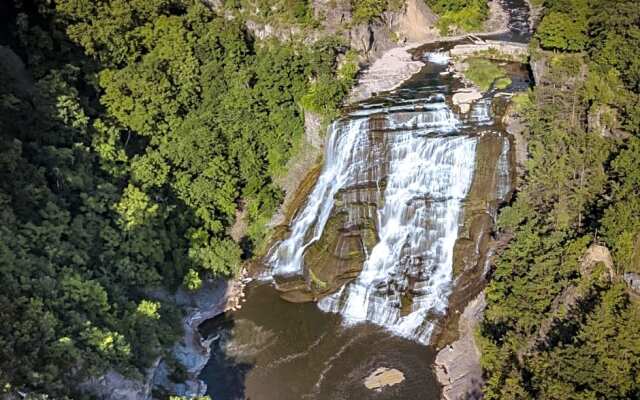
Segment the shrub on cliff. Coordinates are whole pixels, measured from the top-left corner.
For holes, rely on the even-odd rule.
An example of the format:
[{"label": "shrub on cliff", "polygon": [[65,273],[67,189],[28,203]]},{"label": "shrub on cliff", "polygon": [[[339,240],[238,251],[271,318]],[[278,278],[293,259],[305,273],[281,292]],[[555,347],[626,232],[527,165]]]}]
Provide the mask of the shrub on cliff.
[{"label": "shrub on cliff", "polygon": [[445,35],[461,31],[464,32],[478,31],[482,30],[484,22],[488,16],[489,9],[486,0],[426,0],[427,4],[434,12],[440,16],[437,25],[441,33]]}]

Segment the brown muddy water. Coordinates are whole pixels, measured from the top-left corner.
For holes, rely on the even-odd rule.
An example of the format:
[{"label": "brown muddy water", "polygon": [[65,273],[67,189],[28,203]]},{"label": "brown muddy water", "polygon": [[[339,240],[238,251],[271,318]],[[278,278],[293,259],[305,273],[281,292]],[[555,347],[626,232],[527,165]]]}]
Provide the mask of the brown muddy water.
[{"label": "brown muddy water", "polygon": [[[431,400],[439,399],[440,389],[431,368],[435,356],[432,348],[392,335],[380,327],[367,323],[349,327],[342,326],[341,315],[323,312],[313,303],[295,304],[284,302],[270,285],[259,285],[248,288],[246,301],[241,309],[229,315],[223,315],[204,324],[202,330],[207,336],[220,336],[212,345],[212,358],[200,376],[208,386],[208,394],[215,400],[345,400],[349,399],[398,400],[418,399]],[[402,383],[375,392],[364,387],[364,379],[379,367],[395,368],[403,372],[405,379]]]}]

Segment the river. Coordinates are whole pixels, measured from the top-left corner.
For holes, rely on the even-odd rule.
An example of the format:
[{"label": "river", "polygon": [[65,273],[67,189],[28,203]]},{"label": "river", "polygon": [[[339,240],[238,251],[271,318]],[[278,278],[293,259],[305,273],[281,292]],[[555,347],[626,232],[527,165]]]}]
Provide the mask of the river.
[{"label": "river", "polygon": [[[432,371],[435,351],[430,344],[433,329],[445,313],[453,281],[452,260],[454,247],[476,165],[476,146],[483,135],[496,135],[504,147],[496,168],[507,179],[495,188],[497,192],[508,190],[507,156],[510,144],[496,120],[493,92],[475,103],[468,114],[460,114],[451,109],[450,97],[462,84],[448,72],[448,61],[435,44],[421,50],[425,68],[400,88],[355,106],[330,129],[323,170],[312,192],[291,223],[290,235],[267,257],[265,269],[285,290],[284,296],[297,301],[304,297],[322,298],[318,304],[285,302],[270,283],[249,284],[242,309],[209,320],[200,328],[205,336],[213,337],[211,358],[200,377],[208,386],[208,393],[214,400],[244,400],[439,399],[441,390]],[[378,390],[367,390],[362,381],[379,367],[398,369],[405,375],[401,383]],[[513,84],[506,91],[521,90],[529,85],[527,71],[520,64],[507,64]],[[518,7],[511,14],[512,40],[527,36],[521,32],[524,12]],[[290,283],[297,278],[311,287],[306,290]],[[523,0],[504,0],[505,4],[517,3],[524,8]]]}]

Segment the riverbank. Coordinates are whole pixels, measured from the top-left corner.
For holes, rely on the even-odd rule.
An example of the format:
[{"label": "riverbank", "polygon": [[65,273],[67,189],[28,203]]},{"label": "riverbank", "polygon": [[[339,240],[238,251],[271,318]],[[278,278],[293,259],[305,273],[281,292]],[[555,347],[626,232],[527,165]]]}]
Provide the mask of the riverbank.
[{"label": "riverbank", "polygon": [[431,44],[460,41],[466,38],[478,36],[497,35],[509,32],[508,25],[508,15],[498,0],[489,1],[489,17],[485,25],[487,29],[483,31],[466,33],[461,35],[449,36],[441,36],[434,27],[424,31],[420,40],[397,46],[386,51],[367,68],[361,73],[357,83],[352,90],[347,103],[352,104],[369,99],[379,93],[395,90],[421,70],[425,65],[424,61],[414,56],[416,49],[422,48]]},{"label": "riverbank", "polygon": [[439,382],[442,386],[442,398],[446,400],[457,400],[462,399],[473,400],[482,398],[482,369],[479,362],[480,352],[474,337],[476,328],[482,319],[486,303],[483,291],[478,296],[468,303],[458,322],[458,339],[437,353],[434,369]]},{"label": "riverbank", "polygon": [[[102,399],[117,400],[147,400],[155,398],[153,392],[164,392],[168,394],[189,397],[203,396],[206,392],[207,386],[198,377],[209,359],[211,340],[200,336],[199,327],[203,322],[223,313],[241,308],[244,297],[244,290],[247,279],[245,270],[239,277],[231,280],[217,279],[204,282],[201,288],[193,292],[188,291],[181,288],[169,299],[165,293],[156,293],[156,295],[172,301],[186,312],[182,322],[184,334],[181,339],[169,352],[169,357],[159,357],[146,372],[143,380],[129,379],[116,371],[109,371],[104,375],[89,380],[80,385],[81,390]],[[175,371],[174,362],[178,361],[182,366],[181,370],[184,374],[184,379],[177,383],[173,377]]]},{"label": "riverbank", "polygon": [[[425,41],[408,44],[388,50],[369,67],[361,76],[348,101],[352,103],[370,98],[380,92],[392,90],[398,87],[417,73],[423,68],[424,62],[415,59],[411,50],[426,44],[464,39],[467,35],[452,37],[441,37],[437,36]],[[313,116],[306,116],[310,123],[306,124],[306,141],[313,149],[300,159],[292,161],[290,171],[282,180],[287,198],[284,206],[270,225],[274,227],[285,224],[294,214],[299,202],[294,199],[300,199],[301,184],[309,180],[309,171],[317,170],[318,160],[318,155],[324,146],[324,139],[318,140],[321,136],[318,122],[312,119]],[[506,19],[503,14],[493,19],[500,22],[496,29],[489,32],[482,32],[476,33],[483,35],[501,33],[507,31]],[[499,13],[493,5],[492,14]],[[201,343],[201,347],[208,347],[208,343]]]}]

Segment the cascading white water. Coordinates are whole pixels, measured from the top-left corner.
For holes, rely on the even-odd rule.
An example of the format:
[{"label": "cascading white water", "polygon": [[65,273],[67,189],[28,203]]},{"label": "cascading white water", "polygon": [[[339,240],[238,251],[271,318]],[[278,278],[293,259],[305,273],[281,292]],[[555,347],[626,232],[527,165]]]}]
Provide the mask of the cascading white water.
[{"label": "cascading white water", "polygon": [[[452,275],[453,247],[457,236],[463,201],[472,182],[477,139],[463,136],[425,138],[412,132],[395,133],[389,144],[390,161],[387,186],[384,195],[384,205],[379,211],[379,227],[380,241],[373,249],[358,278],[338,292],[321,300],[318,305],[325,311],[340,312],[348,322],[370,321],[386,327],[399,335],[426,343],[433,329],[426,315],[431,312],[439,313],[445,311]],[[410,309],[402,311],[402,296],[411,293]]]},{"label": "cascading white water", "polygon": [[[461,121],[447,105],[445,96],[437,85],[428,88],[420,98],[402,99],[391,104],[367,104],[332,125],[323,170],[305,205],[293,221],[290,236],[276,247],[269,258],[273,276],[304,275],[305,250],[322,238],[324,228],[333,212],[346,213],[344,230],[355,229],[364,221],[375,221],[378,241],[371,249],[363,244],[366,260],[357,278],[317,303],[323,311],[341,313],[346,324],[369,321],[380,325],[401,336],[427,344],[434,326],[431,315],[445,312],[452,283],[453,251],[461,222],[464,202],[473,180],[478,135],[469,135],[467,129],[477,132],[477,128],[493,124],[490,99],[481,99],[474,104],[469,114]],[[506,140],[499,162],[499,195],[508,190],[509,180],[507,168],[509,144]],[[436,74],[447,67],[448,55],[430,52],[425,59],[438,66]]]},{"label": "cascading white water", "polygon": [[489,99],[483,98],[474,103],[469,116],[469,122],[477,126],[484,125],[490,125],[494,122],[491,116],[491,100]]},{"label": "cascading white water", "polygon": [[[509,193],[511,189],[511,180],[509,164],[509,158],[510,144],[508,138],[503,138],[503,143],[502,150],[500,156],[498,160],[498,165],[497,169],[498,173],[498,181],[496,191],[497,193],[496,198],[504,201]],[[497,215],[497,210],[495,210],[495,214]]]},{"label": "cascading white water", "polygon": [[[429,312],[442,313],[446,307],[451,282],[453,249],[461,217],[462,204],[472,181],[477,138],[455,134],[462,124],[446,104],[444,95],[436,94],[421,102],[387,107],[363,108],[351,114],[349,119],[336,122],[331,127],[324,168],[304,207],[293,221],[291,235],[277,247],[270,257],[273,275],[303,274],[304,250],[320,238],[334,206],[334,197],[343,189],[368,185],[378,188],[379,207],[377,216],[379,241],[372,249],[358,278],[318,303],[322,310],[342,313],[346,322],[370,321],[383,326],[402,336],[426,343],[432,330],[428,317]],[[374,116],[382,121],[385,153],[374,156],[375,162],[383,165],[371,165],[371,154],[365,150],[374,148],[368,120]],[[350,214],[360,212],[360,208],[347,208],[348,221],[355,221],[363,216]],[[409,304],[402,308],[403,296],[411,298]]]},{"label": "cascading white water", "polygon": [[[356,158],[357,154],[354,150],[359,141],[366,140],[366,135],[360,134],[367,125],[367,119],[354,119],[345,124],[343,120],[335,122],[330,128],[331,133],[326,152],[323,170],[312,192],[309,196],[306,205],[293,221],[291,234],[287,240],[283,241],[272,255],[269,261],[272,267],[272,275],[287,275],[300,273],[302,269],[302,260],[305,248],[319,239],[333,207],[335,195],[344,185],[364,160]],[[311,239],[306,239],[310,228],[313,228]]]},{"label": "cascading white water", "polygon": [[[405,107],[405,113],[395,108],[370,110],[366,112],[354,112],[350,119],[337,121],[330,127],[330,137],[327,148],[324,166],[320,176],[302,211],[294,219],[290,236],[278,245],[269,260],[272,275],[289,275],[301,273],[304,252],[307,247],[319,239],[333,207],[335,194],[342,188],[362,181],[368,168],[366,154],[362,153],[370,146],[368,132],[368,119],[363,117],[376,113],[395,111],[396,118],[388,118],[388,124],[391,129],[418,129],[421,133],[453,131],[458,123],[457,119],[444,102],[421,104],[419,113],[415,111],[417,106]],[[445,99],[440,95],[439,100]]]}]

